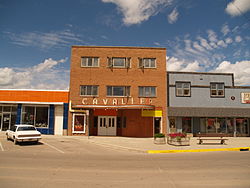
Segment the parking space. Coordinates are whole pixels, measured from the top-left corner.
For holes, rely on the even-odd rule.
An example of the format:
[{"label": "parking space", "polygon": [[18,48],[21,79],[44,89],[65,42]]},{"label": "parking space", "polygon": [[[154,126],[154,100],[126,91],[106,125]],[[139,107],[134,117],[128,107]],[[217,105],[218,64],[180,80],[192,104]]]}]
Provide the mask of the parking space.
[{"label": "parking space", "polygon": [[[94,154],[98,155],[99,153],[107,154],[112,151],[114,152],[114,148],[109,148],[105,147],[102,145],[93,144],[93,143],[89,141],[87,137],[70,137],[64,136],[46,135],[42,135],[42,139],[37,143],[31,142],[22,142],[15,145],[13,141],[9,140],[6,139],[6,137],[5,132],[0,132],[0,152],[9,152],[28,153],[32,153],[32,155],[44,153],[44,154],[48,153],[63,154],[79,154],[83,153]],[[107,153],[107,149],[109,152]],[[122,150],[119,151],[122,152]]]}]

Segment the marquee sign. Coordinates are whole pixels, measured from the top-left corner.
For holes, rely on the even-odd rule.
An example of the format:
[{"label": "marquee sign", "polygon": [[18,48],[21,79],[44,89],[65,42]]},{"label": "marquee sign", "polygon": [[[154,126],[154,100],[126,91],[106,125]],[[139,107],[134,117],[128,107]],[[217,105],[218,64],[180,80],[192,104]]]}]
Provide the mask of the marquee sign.
[{"label": "marquee sign", "polygon": [[241,97],[242,103],[246,104],[250,104],[250,93],[241,93]]}]

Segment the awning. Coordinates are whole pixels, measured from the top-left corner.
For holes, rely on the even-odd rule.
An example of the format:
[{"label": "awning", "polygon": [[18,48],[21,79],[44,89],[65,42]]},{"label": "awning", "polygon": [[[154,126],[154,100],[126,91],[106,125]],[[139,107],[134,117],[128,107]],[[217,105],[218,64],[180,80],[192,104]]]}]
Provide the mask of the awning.
[{"label": "awning", "polygon": [[168,116],[183,117],[250,117],[250,108],[203,108],[185,107],[168,107],[167,112],[168,110]]}]

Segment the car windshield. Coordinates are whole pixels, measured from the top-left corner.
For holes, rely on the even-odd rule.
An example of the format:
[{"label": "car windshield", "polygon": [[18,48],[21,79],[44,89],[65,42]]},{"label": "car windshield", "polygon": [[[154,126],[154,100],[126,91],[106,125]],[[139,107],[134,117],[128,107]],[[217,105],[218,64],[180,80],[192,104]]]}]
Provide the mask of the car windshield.
[{"label": "car windshield", "polygon": [[19,131],[31,131],[36,130],[35,127],[28,126],[26,127],[20,127],[16,130]]}]

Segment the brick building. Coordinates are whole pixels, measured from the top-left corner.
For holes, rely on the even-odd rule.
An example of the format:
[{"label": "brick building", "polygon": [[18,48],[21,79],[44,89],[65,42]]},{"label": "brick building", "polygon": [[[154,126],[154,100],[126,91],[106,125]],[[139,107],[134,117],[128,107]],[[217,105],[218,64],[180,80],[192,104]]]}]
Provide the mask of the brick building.
[{"label": "brick building", "polygon": [[128,47],[107,47],[85,46],[72,46],[71,64],[70,81],[68,133],[70,135],[78,134],[83,135],[103,135],[120,136],[143,137],[152,137],[155,133],[166,132],[166,66],[166,48]]}]

